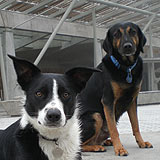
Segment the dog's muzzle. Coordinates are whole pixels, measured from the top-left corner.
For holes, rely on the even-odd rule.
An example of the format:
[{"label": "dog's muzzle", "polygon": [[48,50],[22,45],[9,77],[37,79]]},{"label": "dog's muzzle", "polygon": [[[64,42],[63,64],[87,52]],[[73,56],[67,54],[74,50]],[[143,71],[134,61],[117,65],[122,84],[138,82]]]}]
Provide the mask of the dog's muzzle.
[{"label": "dog's muzzle", "polygon": [[129,56],[134,55],[135,51],[135,47],[132,43],[128,42],[127,42],[123,44],[122,48],[123,49],[119,51],[121,52],[123,56]]}]

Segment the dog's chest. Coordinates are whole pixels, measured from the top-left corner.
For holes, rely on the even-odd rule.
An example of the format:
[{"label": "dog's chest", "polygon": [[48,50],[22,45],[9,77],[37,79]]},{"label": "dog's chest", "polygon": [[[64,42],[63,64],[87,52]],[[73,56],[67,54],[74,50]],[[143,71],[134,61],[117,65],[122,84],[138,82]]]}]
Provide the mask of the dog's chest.
[{"label": "dog's chest", "polygon": [[71,121],[73,120],[71,119],[66,127],[65,126],[61,132],[52,133],[54,134],[52,135],[56,135],[59,137],[57,141],[50,141],[46,140],[40,136],[39,139],[39,145],[42,150],[44,153],[48,158],[48,160],[75,160],[77,156],[77,154],[80,150],[80,133],[78,119],[75,119],[75,121]]},{"label": "dog's chest", "polygon": [[114,82],[112,82],[113,98],[114,96],[113,103],[113,107],[116,120],[117,121],[118,121],[121,115],[128,110],[136,99],[137,96],[140,90],[140,85],[136,87],[137,86],[133,86],[131,87],[127,85],[122,85],[124,84],[119,85],[118,83]]},{"label": "dog's chest", "polygon": [[[41,138],[39,140],[39,144],[42,150],[48,158],[50,160],[54,160],[60,158],[62,158],[64,153],[63,152],[63,147],[62,149],[53,141],[54,142],[50,141],[47,141]],[[61,150],[61,153],[57,153],[57,148]]]},{"label": "dog's chest", "polygon": [[114,102],[112,102],[116,105],[117,104],[121,106],[121,105],[125,105],[126,107],[130,105],[132,102],[133,101],[135,100],[140,90],[140,85],[132,87],[131,87],[128,85],[119,84],[115,82],[113,82],[111,83],[112,87],[114,99]]},{"label": "dog's chest", "polygon": [[57,145],[54,141],[52,142],[53,141],[48,141],[41,138],[40,137],[39,142],[40,147],[44,153],[48,158],[48,160],[70,160],[68,159],[72,160],[75,156],[75,154],[71,152],[70,154],[69,149],[69,148],[71,149],[73,147],[71,143],[68,141],[70,140],[66,140],[62,142],[57,142]]}]

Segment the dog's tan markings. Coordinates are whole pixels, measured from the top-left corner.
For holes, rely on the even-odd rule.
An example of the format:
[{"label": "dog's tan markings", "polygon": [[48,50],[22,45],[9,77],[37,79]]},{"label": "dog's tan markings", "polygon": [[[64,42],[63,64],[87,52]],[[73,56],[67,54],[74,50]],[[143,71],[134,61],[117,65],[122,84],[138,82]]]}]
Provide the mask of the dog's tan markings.
[{"label": "dog's tan markings", "polygon": [[107,150],[102,146],[100,145],[94,145],[97,144],[97,140],[101,131],[102,125],[103,125],[103,121],[101,116],[100,113],[94,113],[93,115],[93,119],[95,119],[95,126],[94,124],[95,130],[95,134],[89,139],[82,144],[82,151],[87,152],[103,152]]},{"label": "dog's tan markings", "polygon": [[123,35],[124,33],[124,29],[123,28],[119,28],[120,31]]},{"label": "dog's tan markings", "polygon": [[123,35],[124,37],[124,30],[125,29],[121,28],[119,29],[122,35],[121,38],[117,39],[116,45],[118,49],[119,47],[120,49],[120,44],[122,43],[120,43],[122,40]]},{"label": "dog's tan markings", "polygon": [[129,25],[126,30],[126,31],[128,34],[131,28]]},{"label": "dog's tan markings", "polygon": [[124,148],[121,143],[119,138],[119,134],[116,126],[116,123],[114,115],[112,114],[108,108],[108,106],[106,106],[103,102],[102,100],[102,102],[104,107],[104,111],[106,120],[108,125],[108,127],[110,134],[112,143],[113,143],[115,154],[120,156],[124,156],[128,155],[128,153]]},{"label": "dog's tan markings", "polygon": [[131,37],[135,45],[138,46],[139,42],[139,38],[138,38],[137,34],[133,37]]},{"label": "dog's tan markings", "polygon": [[119,99],[120,96],[122,96],[123,89],[120,87],[120,85],[113,81],[111,83],[114,95],[114,101],[118,101],[116,100]]},{"label": "dog's tan markings", "polygon": [[132,102],[131,106],[128,111],[129,118],[132,126],[133,134],[135,137],[136,141],[140,148],[151,148],[153,147],[151,143],[147,142],[144,142],[139,129],[139,126],[137,114],[137,106],[136,99],[141,88],[142,81],[139,86],[137,88],[133,95],[133,104]]},{"label": "dog's tan markings", "polygon": [[137,87],[134,93],[133,94],[133,99],[134,101],[137,97],[141,89],[142,81],[141,81],[139,85]]},{"label": "dog's tan markings", "polygon": [[111,140],[113,144],[116,156],[117,155],[124,156],[128,155],[128,153],[124,148],[121,143],[119,138],[119,134],[116,126],[115,113],[116,105],[117,101],[123,94],[123,90],[129,87],[127,86],[129,85],[120,85],[117,83],[113,81],[111,83],[113,91],[114,96],[113,109],[113,113],[110,113],[112,112],[108,109],[108,105],[107,107],[103,102],[102,100],[103,107],[104,105],[104,109],[105,117],[108,125],[109,133],[110,131]]},{"label": "dog's tan markings", "polygon": [[[115,38],[113,41],[113,47],[115,48],[119,48],[120,46],[121,38]],[[124,29],[120,28],[119,29],[119,30],[123,36],[124,33]]]},{"label": "dog's tan markings", "polygon": [[117,39],[116,42],[116,47],[119,48],[120,46],[120,39]]},{"label": "dog's tan markings", "polygon": [[136,57],[132,56],[127,57],[129,58],[130,62],[134,63],[135,58],[134,60],[134,58]]},{"label": "dog's tan markings", "polygon": [[142,138],[139,128],[137,113],[136,99],[135,99],[128,111],[129,118],[132,126],[133,134],[135,137],[136,141],[140,148],[153,148],[152,144],[148,142],[144,142],[144,140]]},{"label": "dog's tan markings", "polygon": [[86,146],[82,146],[82,151],[89,152],[103,152],[107,150],[102,146],[100,145],[84,145]]},{"label": "dog's tan markings", "polygon": [[82,144],[82,151],[87,152],[102,152],[107,150],[102,146],[100,145],[94,145],[97,144],[97,141],[100,134],[103,123],[103,121],[100,114],[98,113],[94,113],[93,115],[93,119],[95,119],[95,124],[94,126],[95,130],[95,134],[89,139]]},{"label": "dog's tan markings", "polygon": [[113,146],[113,144],[111,140],[110,139],[106,139],[108,140],[105,140],[104,145],[107,146]]},{"label": "dog's tan markings", "polygon": [[[95,122],[95,126],[94,126],[96,131],[94,132],[96,132],[95,135],[95,142],[97,142],[97,140],[99,136],[101,129],[103,125],[103,121],[101,116],[100,113],[94,113],[93,115],[93,119],[95,119],[96,123]],[[96,144],[97,144],[98,143],[96,143]]]},{"label": "dog's tan markings", "polygon": [[[131,86],[128,84],[129,85],[125,84],[119,84],[113,81],[111,83],[114,95],[114,101],[115,105],[117,101],[123,94],[123,91]],[[139,91],[140,92],[142,81],[141,81],[139,85],[137,87],[133,94],[133,100],[135,100],[138,95]]]},{"label": "dog's tan markings", "polygon": [[88,144],[92,144],[96,143],[94,142],[98,136],[103,124],[103,121],[100,114],[99,113],[95,113],[93,114],[93,118],[95,121],[94,127],[95,129],[95,134],[89,139],[82,144],[84,145]]},{"label": "dog's tan markings", "polygon": [[120,46],[120,39],[117,38],[113,40],[113,47],[115,48],[119,48]]},{"label": "dog's tan markings", "polygon": [[[139,43],[139,39],[137,34],[135,34],[135,35],[131,37],[133,42],[137,47]],[[129,25],[126,30],[127,34],[128,32],[128,35],[131,29],[131,27]]]}]

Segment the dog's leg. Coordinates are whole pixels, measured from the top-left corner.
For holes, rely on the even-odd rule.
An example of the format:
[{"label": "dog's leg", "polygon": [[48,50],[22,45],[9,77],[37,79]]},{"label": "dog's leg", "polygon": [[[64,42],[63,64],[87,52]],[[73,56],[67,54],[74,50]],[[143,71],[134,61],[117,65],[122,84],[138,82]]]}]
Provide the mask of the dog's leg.
[{"label": "dog's leg", "polygon": [[135,137],[136,141],[140,148],[153,148],[152,144],[148,142],[144,142],[140,133],[138,121],[137,112],[137,100],[134,100],[134,101],[128,111],[128,113],[130,120],[132,126],[133,134]]},{"label": "dog's leg", "polygon": [[100,145],[96,145],[97,143],[97,139],[99,136],[103,123],[103,121],[100,114],[98,113],[94,113],[93,116],[92,116],[95,121],[94,126],[95,130],[95,134],[89,139],[85,141],[82,145],[82,151],[87,152],[103,152],[107,150],[102,146]]},{"label": "dog's leg", "polygon": [[123,156],[127,156],[128,154],[128,153],[124,148],[121,143],[119,138],[119,134],[116,126],[115,116],[114,113],[113,113],[108,109],[108,105],[107,107],[103,102],[102,100],[102,102],[104,107],[104,111],[108,127],[111,138],[111,140],[113,144],[115,152],[116,155]]}]

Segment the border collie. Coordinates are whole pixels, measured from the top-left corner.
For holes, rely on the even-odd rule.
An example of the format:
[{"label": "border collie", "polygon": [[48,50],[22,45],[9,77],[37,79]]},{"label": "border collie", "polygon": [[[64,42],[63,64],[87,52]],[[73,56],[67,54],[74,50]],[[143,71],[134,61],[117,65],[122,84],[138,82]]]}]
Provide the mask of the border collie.
[{"label": "border collie", "polygon": [[17,80],[22,89],[26,95],[26,99],[23,111],[22,117],[17,121],[6,129],[0,131],[0,160],[68,160],[81,160],[80,147],[80,123],[78,119],[78,104],[76,100],[76,95],[84,88],[87,81],[90,77],[93,72],[99,72],[98,69],[78,67],[80,68],[74,68],[66,72],[65,74],[41,73],[40,69],[31,63],[25,60],[14,57],[9,55],[9,56],[13,61],[14,66],[17,76]]}]

